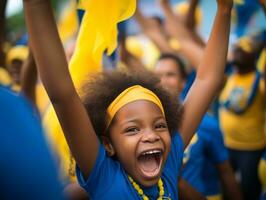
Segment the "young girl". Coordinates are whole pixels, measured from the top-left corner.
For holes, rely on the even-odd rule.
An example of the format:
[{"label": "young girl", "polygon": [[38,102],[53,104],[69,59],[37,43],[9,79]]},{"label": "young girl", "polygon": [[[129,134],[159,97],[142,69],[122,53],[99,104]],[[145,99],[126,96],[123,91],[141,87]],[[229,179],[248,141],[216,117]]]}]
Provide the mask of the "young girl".
[{"label": "young girl", "polygon": [[[184,103],[184,112],[181,126],[176,126],[180,123],[181,107],[173,103],[167,94],[159,87],[157,82],[150,75],[136,76],[129,76],[122,73],[105,73],[99,76],[86,87],[85,107],[76,92],[69,74],[67,63],[57,31],[50,3],[46,0],[24,0],[26,19],[31,40],[33,51],[42,80],[59,119],[69,146],[77,163],[77,175],[80,183],[86,190],[92,199],[161,199],[165,198],[178,199],[177,188],[178,172],[181,164],[183,148],[188,144],[208,106],[221,83],[227,52],[232,0],[218,0],[218,10],[213,29],[194,83]],[[173,131],[177,128],[181,135]]]}]

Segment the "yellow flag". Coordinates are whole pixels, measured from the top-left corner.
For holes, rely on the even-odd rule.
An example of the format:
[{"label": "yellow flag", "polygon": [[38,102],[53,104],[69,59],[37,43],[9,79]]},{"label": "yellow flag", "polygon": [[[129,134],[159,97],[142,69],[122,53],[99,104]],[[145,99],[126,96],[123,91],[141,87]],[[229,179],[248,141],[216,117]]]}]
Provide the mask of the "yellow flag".
[{"label": "yellow flag", "polygon": [[63,43],[67,42],[70,39],[77,33],[78,29],[78,18],[76,8],[77,10],[76,1],[74,0],[70,0],[66,7],[64,9],[60,17],[58,25],[58,29],[59,31],[60,37]]},{"label": "yellow flag", "polygon": [[101,66],[102,56],[106,49],[109,56],[115,49],[117,45],[117,34],[118,36],[117,24],[122,21],[125,20],[133,15],[136,8],[136,0],[80,0],[80,8],[84,9],[85,12],[80,29],[76,46],[76,49],[70,63],[70,67],[80,66],[80,65],[86,68],[90,68],[90,71],[96,72],[101,70]]}]

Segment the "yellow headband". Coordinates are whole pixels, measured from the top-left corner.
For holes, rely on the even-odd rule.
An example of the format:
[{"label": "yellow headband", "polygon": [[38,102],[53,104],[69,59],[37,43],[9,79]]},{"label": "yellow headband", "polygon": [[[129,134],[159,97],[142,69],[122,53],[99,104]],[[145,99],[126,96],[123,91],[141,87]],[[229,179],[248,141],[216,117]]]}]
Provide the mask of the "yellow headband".
[{"label": "yellow headband", "polygon": [[159,107],[165,117],[163,106],[159,98],[151,91],[139,85],[135,85],[133,86],[128,88],[118,95],[115,100],[111,103],[107,109],[107,126],[108,128],[113,118],[118,111],[125,105],[131,102],[139,100],[146,100],[150,101],[154,103]]}]

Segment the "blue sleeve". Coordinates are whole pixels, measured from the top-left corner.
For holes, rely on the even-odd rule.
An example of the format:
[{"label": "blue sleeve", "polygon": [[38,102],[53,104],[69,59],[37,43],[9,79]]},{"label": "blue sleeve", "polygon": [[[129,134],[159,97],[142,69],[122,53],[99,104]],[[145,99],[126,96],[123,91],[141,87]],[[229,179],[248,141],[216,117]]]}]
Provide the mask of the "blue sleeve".
[{"label": "blue sleeve", "polygon": [[196,71],[194,70],[192,71],[188,74],[187,79],[185,83],[185,85],[182,91],[181,90],[180,99],[183,100],[184,100],[186,96],[194,81],[196,76]]},{"label": "blue sleeve", "polygon": [[265,161],[266,159],[266,151],[265,151],[262,157]]},{"label": "blue sleeve", "polygon": [[208,133],[209,138],[207,142],[209,144],[205,145],[207,146],[207,156],[216,164],[218,164],[224,162],[224,161],[229,159],[228,152],[224,144],[222,134],[218,126],[212,132]]},{"label": "blue sleeve", "polygon": [[96,159],[95,164],[88,178],[85,180],[78,166],[77,167],[76,171],[79,184],[89,193],[92,198],[94,197],[94,194],[98,194],[105,193],[112,184],[112,181],[117,173],[120,165],[115,161],[111,158],[107,156],[106,152],[102,144],[100,144],[97,158]]},{"label": "blue sleeve", "polygon": [[233,73],[233,68],[232,63],[227,63],[225,69],[225,73],[228,77],[229,76]]},{"label": "blue sleeve", "polygon": [[170,152],[167,159],[165,166],[165,170],[166,169],[170,170],[171,173],[175,173],[173,175],[176,177],[178,177],[182,164],[183,159],[183,155],[184,151],[183,152],[184,146],[183,141],[180,134],[176,132],[172,137],[171,148]]}]

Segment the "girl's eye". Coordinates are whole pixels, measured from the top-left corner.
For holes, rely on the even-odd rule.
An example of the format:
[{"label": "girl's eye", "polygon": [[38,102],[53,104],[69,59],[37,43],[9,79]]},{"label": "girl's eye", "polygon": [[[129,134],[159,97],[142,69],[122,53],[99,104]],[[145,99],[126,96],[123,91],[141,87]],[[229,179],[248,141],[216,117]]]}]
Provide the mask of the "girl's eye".
[{"label": "girl's eye", "polygon": [[156,124],[155,128],[158,129],[166,129],[167,128],[167,124],[165,123],[158,123],[160,124]]},{"label": "girl's eye", "polygon": [[127,129],[126,128],[125,133],[130,134],[135,134],[139,132],[139,128],[135,127],[132,127]]}]

